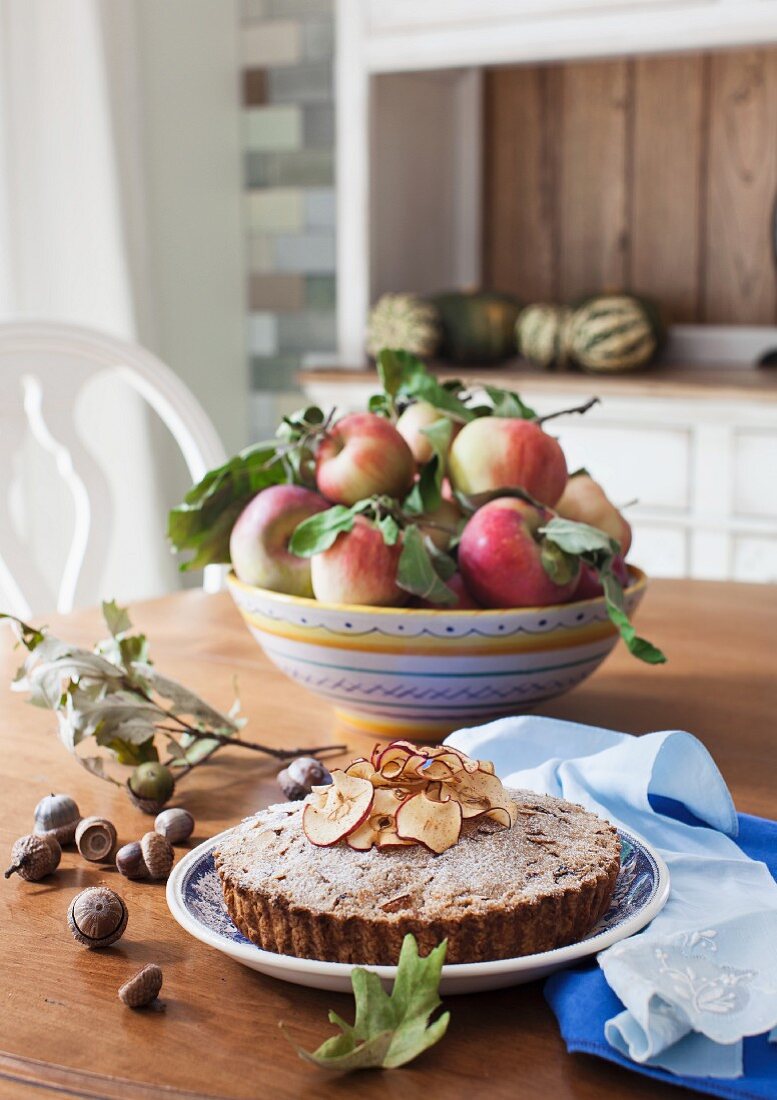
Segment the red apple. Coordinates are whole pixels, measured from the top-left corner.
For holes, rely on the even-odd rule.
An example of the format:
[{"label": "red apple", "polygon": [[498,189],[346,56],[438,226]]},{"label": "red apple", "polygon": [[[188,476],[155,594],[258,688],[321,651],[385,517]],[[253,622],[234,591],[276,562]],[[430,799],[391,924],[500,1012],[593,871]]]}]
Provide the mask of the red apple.
[{"label": "red apple", "polygon": [[[420,400],[407,407],[397,420],[396,428],[406,441],[418,465],[424,465],[430,461],[434,452],[429,439],[422,430],[445,418],[443,413],[428,401]],[[452,436],[458,431],[458,425],[454,424]]]},{"label": "red apple", "polygon": [[384,418],[371,413],[353,413],[342,418],[327,432],[318,448],[316,460],[316,481],[318,490],[331,502],[349,505],[375,494],[384,494],[397,498],[403,497],[411,487],[415,472],[415,462],[411,450],[396,428]]},{"label": "red apple", "polygon": [[[595,598],[603,596],[603,589],[595,570],[583,562],[581,569],[579,581],[574,593],[573,600],[581,600]],[[622,556],[618,554],[613,561],[613,571],[624,589],[632,582],[626,565]]]},{"label": "red apple", "polygon": [[630,525],[607,497],[602,486],[587,474],[579,474],[568,480],[565,490],[555,508],[562,517],[578,522],[582,522],[599,529],[618,541],[622,556],[626,557],[630,549],[632,541],[632,533]]},{"label": "red apple", "polygon": [[449,475],[455,489],[468,495],[504,488],[522,488],[541,503],[553,507],[562,495],[567,481],[567,467],[563,452],[557,440],[548,434],[535,421],[488,416],[476,419],[465,425],[453,441],[449,455]]},{"label": "red apple", "polygon": [[408,594],[396,585],[397,568],[401,549],[401,540],[392,546],[386,545],[379,530],[363,516],[357,516],[352,531],[341,533],[330,548],[311,557],[311,570],[313,592],[318,600],[333,603],[347,603],[380,606],[403,606],[409,598]]},{"label": "red apple", "polygon": [[444,606],[425,600],[420,601],[420,607],[441,610],[478,610],[482,606],[477,603],[467,588],[459,572],[452,575],[445,583],[457,596],[457,604]]},{"label": "red apple", "polygon": [[466,586],[483,607],[499,608],[541,606],[568,601],[578,582],[579,568],[570,569],[568,562],[554,550],[563,583],[552,580],[542,563],[542,536],[537,532],[550,518],[549,513],[516,498],[499,498],[482,507],[472,516],[463,532],[459,548],[459,567]]},{"label": "red apple", "polygon": [[292,554],[288,549],[289,540],[296,527],[305,519],[328,508],[328,503],[317,493],[296,485],[275,485],[262,491],[252,498],[240,514],[232,530],[230,538],[230,557],[236,574],[242,582],[293,595],[311,597],[312,593],[310,560]]}]

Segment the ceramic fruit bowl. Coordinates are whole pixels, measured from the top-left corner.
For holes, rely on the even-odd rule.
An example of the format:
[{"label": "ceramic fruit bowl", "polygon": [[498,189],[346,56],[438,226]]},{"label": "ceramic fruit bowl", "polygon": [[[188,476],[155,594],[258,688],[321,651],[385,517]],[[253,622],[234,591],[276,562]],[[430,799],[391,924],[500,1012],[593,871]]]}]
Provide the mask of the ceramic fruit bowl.
[{"label": "ceramic fruit bowl", "polygon": [[[286,595],[244,584],[230,573],[228,587],[248,627],[268,657],[292,680],[331,702],[340,721],[351,727],[377,736],[440,739],[455,728],[482,723],[500,715],[524,713],[578,685],[596,669],[618,641],[617,631],[608,618],[603,597],[545,607],[457,611],[333,604]],[[624,594],[630,617],[643,595],[648,581],[642,570],[629,566],[631,581]]]}]

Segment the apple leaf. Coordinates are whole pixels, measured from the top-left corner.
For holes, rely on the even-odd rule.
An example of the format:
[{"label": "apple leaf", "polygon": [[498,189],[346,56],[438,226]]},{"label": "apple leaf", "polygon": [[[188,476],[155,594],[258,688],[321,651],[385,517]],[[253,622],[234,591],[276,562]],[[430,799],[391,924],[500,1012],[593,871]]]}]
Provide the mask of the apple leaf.
[{"label": "apple leaf", "polygon": [[395,545],[399,538],[400,534],[400,528],[395,518],[390,515],[384,515],[376,524],[382,535],[385,544],[390,546]]},{"label": "apple leaf", "polygon": [[439,557],[442,552],[436,550],[430,540],[425,539],[417,525],[410,525],[404,531],[402,551],[399,559],[397,575],[397,583],[399,587],[413,594],[436,604],[451,606],[457,602],[456,594],[444,583],[439,571]]},{"label": "apple leaf", "polygon": [[293,469],[283,460],[282,445],[275,441],[257,444],[239,453],[222,466],[207,473],[186,495],[182,503],[169,512],[167,536],[174,551],[193,551],[193,557],[180,565],[182,572],[214,563],[230,562],[229,541],[232,528],[242,509],[259,491],[272,485],[296,480]]},{"label": "apple leaf", "polygon": [[442,483],[446,468],[446,462],[452,434],[453,424],[449,418],[444,417],[421,430],[431,443],[433,452],[432,456],[422,469],[418,480],[404,501],[403,508],[411,514],[424,514],[436,510],[440,505],[442,498]]},{"label": "apple leaf", "polygon": [[595,570],[603,587],[608,616],[619,632],[628,649],[636,658],[650,664],[666,663],[666,657],[661,650],[645,639],[638,636],[626,613],[622,586],[613,571],[613,559],[620,550],[619,543],[604,532],[589,525],[555,517],[538,531],[549,542],[556,545],[566,555],[575,556]]},{"label": "apple leaf", "polygon": [[484,386],[485,391],[493,406],[486,414],[504,418],[515,418],[533,420],[537,420],[537,413],[523,402],[520,396],[515,392],[491,386]]},{"label": "apple leaf", "polygon": [[473,419],[475,414],[464,402],[459,395],[463,386],[458,382],[441,383],[418,358],[403,350],[382,349],[377,358],[377,369],[385,393],[394,405],[398,399],[407,398],[426,401],[458,421],[465,422]]},{"label": "apple leaf", "polygon": [[424,957],[419,956],[417,943],[412,933],[404,937],[392,994],[386,993],[377,974],[362,968],[354,968],[351,977],[356,1009],[354,1024],[350,1025],[332,1011],[328,1018],[341,1032],[327,1040],[312,1053],[293,1043],[301,1058],[323,1069],[345,1072],[371,1068],[395,1068],[406,1064],[443,1038],[449,1024],[450,1013],[446,1012],[430,1023],[432,1016],[440,1006],[439,983],[447,947],[446,940]]},{"label": "apple leaf", "polygon": [[123,634],[130,630],[132,626],[127,609],[118,605],[114,599],[110,601],[102,601],[101,607],[104,620],[109,631],[112,637],[116,638],[118,635]]},{"label": "apple leaf", "polygon": [[363,503],[359,502],[353,506],[336,505],[323,512],[317,513],[302,521],[295,529],[288,544],[290,552],[301,557],[310,557],[327,549],[333,545],[339,535],[352,529],[356,517],[363,509]]}]

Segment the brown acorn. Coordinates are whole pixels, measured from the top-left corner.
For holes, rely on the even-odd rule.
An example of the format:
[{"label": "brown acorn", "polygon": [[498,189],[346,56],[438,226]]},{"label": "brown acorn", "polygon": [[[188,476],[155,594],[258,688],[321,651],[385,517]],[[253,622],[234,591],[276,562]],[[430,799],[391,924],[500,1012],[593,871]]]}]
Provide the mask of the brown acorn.
[{"label": "brown acorn", "polygon": [[117,870],[125,877],[131,880],[145,879],[149,877],[142,850],[139,842],[132,842],[121,847],[116,853],[115,860]]},{"label": "brown acorn", "polygon": [[163,811],[156,817],[154,827],[155,831],[168,840],[170,844],[174,845],[185,842],[191,835],[195,826],[194,818],[189,812],[181,808],[171,808]]},{"label": "brown acorn", "polygon": [[157,964],[151,963],[144,967],[119,988],[118,993],[119,999],[130,1008],[139,1008],[147,1005],[156,999],[161,989],[163,981],[162,971]]},{"label": "brown acorn", "polygon": [[127,924],[128,916],[126,905],[120,895],[106,887],[98,887],[86,888],[74,897],[68,911],[68,923],[74,937],[78,942],[91,949],[109,946],[118,940],[123,934]]},{"label": "brown acorn", "polygon": [[155,831],[149,831],[141,839],[140,844],[143,857],[150,878],[156,880],[162,880],[167,878],[174,863],[174,852],[172,847],[166,839]]},{"label": "brown acorn", "polygon": [[82,819],[79,823],[75,833],[75,841],[79,852],[83,858],[90,862],[110,862],[117,840],[117,833],[115,827],[109,820],[95,816],[91,816]]},{"label": "brown acorn", "polygon": [[24,836],[16,840],[11,851],[11,864],[3,874],[6,879],[15,873],[27,881],[37,881],[54,872],[60,863],[61,855],[61,848],[54,834],[47,833],[39,835],[33,834]]}]

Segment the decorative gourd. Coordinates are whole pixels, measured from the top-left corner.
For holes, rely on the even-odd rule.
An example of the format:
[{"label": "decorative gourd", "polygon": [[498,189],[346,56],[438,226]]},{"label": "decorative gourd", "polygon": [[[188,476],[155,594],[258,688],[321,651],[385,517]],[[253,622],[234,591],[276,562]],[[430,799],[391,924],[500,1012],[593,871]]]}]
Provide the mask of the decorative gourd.
[{"label": "decorative gourd", "polygon": [[475,292],[448,292],[432,296],[430,300],[439,311],[442,325],[442,339],[441,354],[446,358],[456,362],[488,363],[507,358],[515,353],[515,323],[521,308],[520,303],[512,297],[494,292],[479,291]]},{"label": "decorative gourd", "polygon": [[403,349],[421,358],[433,357],[439,349],[441,335],[439,314],[433,305],[412,294],[394,294],[386,293],[380,297],[370,312],[367,325],[366,351],[374,359],[383,348]]},{"label": "decorative gourd", "polygon": [[656,354],[659,344],[655,318],[650,316],[643,302],[631,295],[614,294],[591,298],[576,309],[569,323],[566,339],[567,350],[576,363],[584,369],[596,373],[624,372],[638,369],[648,364]]},{"label": "decorative gourd", "polygon": [[521,355],[534,365],[543,369],[564,369],[568,358],[566,348],[566,331],[573,312],[569,307],[556,305],[551,303],[538,303],[525,307],[520,313],[516,322],[515,330],[517,349]]}]

